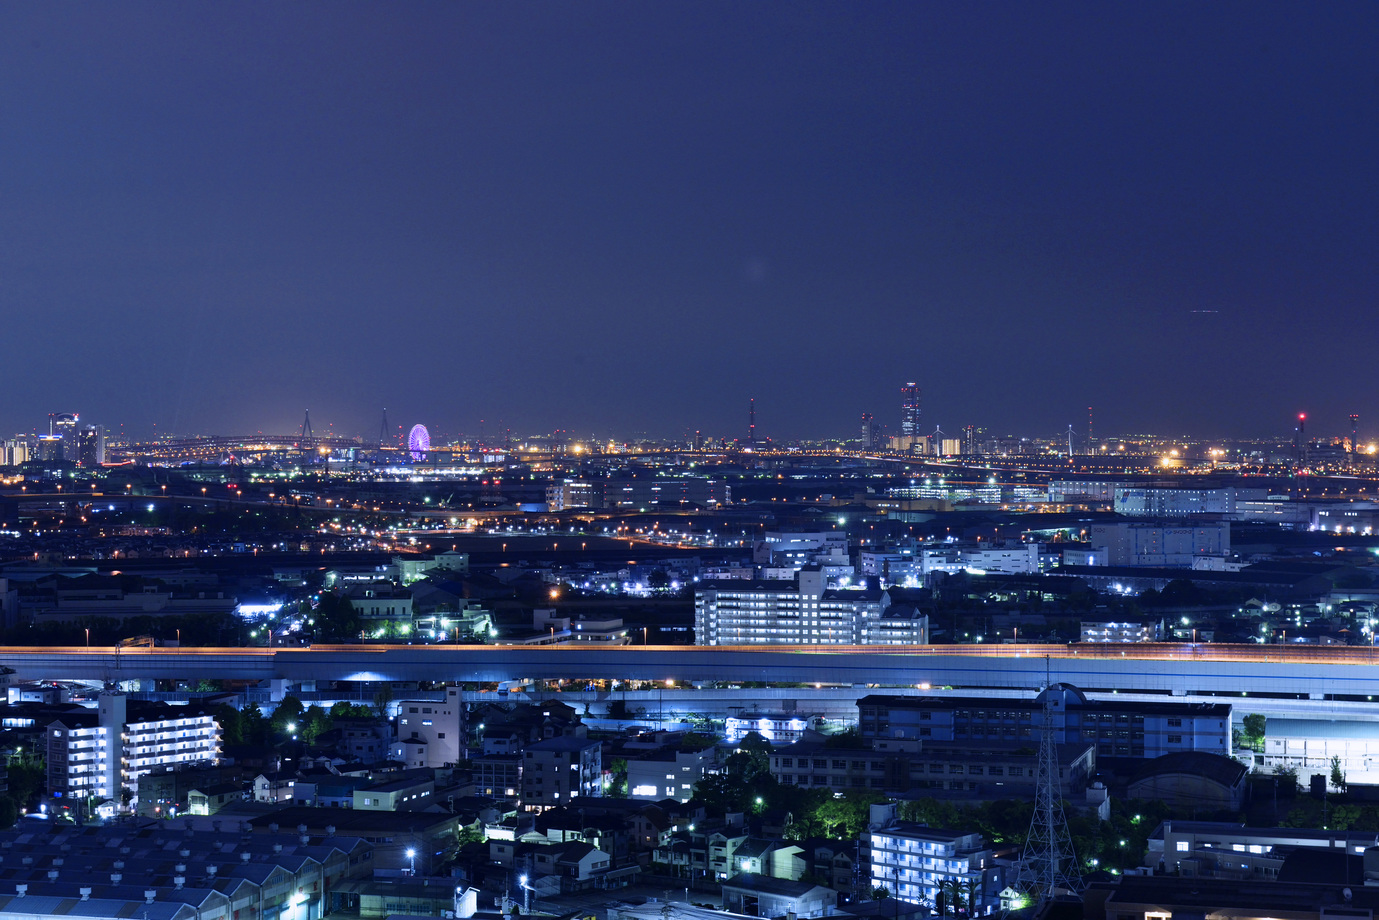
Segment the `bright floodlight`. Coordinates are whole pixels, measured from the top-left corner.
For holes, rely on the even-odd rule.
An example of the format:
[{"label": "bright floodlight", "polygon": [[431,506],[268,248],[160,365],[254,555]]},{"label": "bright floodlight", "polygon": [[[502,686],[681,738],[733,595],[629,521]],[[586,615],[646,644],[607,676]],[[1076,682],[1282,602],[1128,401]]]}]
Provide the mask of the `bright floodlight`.
[{"label": "bright floodlight", "polygon": [[429,432],[423,424],[417,424],[410,430],[407,441],[412,460],[417,461],[422,460],[430,447]]},{"label": "bright floodlight", "polygon": [[405,855],[410,859],[414,858],[416,854],[416,850],[412,848],[408,848]]}]

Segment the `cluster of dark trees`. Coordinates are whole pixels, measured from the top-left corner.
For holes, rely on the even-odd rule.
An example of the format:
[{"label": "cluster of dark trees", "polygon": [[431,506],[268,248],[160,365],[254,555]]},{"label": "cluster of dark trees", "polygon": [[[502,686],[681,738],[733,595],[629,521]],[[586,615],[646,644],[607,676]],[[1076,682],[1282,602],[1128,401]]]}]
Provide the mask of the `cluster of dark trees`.
[{"label": "cluster of dark trees", "polygon": [[240,710],[228,704],[221,704],[212,713],[221,727],[223,744],[267,746],[284,745],[295,741],[309,745],[314,743],[320,735],[333,729],[335,719],[354,717],[376,717],[379,713],[372,707],[340,702],[328,710],[315,705],[305,706],[296,697],[289,695],[277,706],[271,718],[264,716],[257,706],[252,704]]}]

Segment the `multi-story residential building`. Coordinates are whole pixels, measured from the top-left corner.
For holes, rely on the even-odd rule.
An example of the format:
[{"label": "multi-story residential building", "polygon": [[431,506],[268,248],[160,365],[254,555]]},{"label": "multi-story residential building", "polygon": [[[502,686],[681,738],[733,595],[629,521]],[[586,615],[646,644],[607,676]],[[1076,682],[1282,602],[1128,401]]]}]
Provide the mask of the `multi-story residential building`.
[{"label": "multi-story residential building", "polygon": [[1231,704],[1169,703],[1133,700],[1091,701],[1074,686],[1056,683],[1052,689],[1032,698],[913,697],[876,694],[858,700],[861,737],[872,743],[893,739],[918,739],[922,741],[970,741],[1037,742],[1043,719],[1043,695],[1052,691],[1055,740],[1063,745],[1082,741],[1095,743],[1098,756],[1155,758],[1164,754],[1193,750],[1232,756]]},{"label": "multi-story residential building", "polygon": [[158,767],[217,761],[220,749],[220,729],[213,716],[194,710],[182,712],[163,706],[139,706],[131,713],[126,696],[120,693],[101,693],[95,711],[61,718],[47,726],[47,766],[49,793],[55,798],[85,800],[118,800],[123,787],[137,795],[139,777]]},{"label": "multi-story residential building", "polygon": [[635,756],[628,754],[626,759],[628,795],[632,798],[643,798],[652,800],[673,799],[686,802],[692,797],[694,785],[702,780],[714,763],[713,748],[690,751],[683,751],[673,746]]},{"label": "multi-story residential building", "polygon": [[[890,594],[876,589],[827,589],[825,573],[817,566],[802,568],[795,581],[725,582],[701,584],[695,595],[695,643],[699,645],[796,644],[852,645],[891,641],[892,629],[872,628],[891,604]],[[923,630],[927,636],[927,620]]]},{"label": "multi-story residential building", "polygon": [[413,627],[413,611],[414,599],[411,591],[385,581],[351,585],[345,593],[366,636],[371,637],[380,637],[390,631],[400,634],[408,633]]},{"label": "multi-story residential building", "polygon": [[423,767],[434,768],[452,765],[463,759],[465,734],[464,707],[459,686],[446,687],[444,700],[400,701],[397,722],[398,741],[393,745],[393,758],[411,768]]},{"label": "multi-story residential building", "polygon": [[598,484],[588,481],[567,479],[562,481],[548,484],[546,488],[546,497],[548,509],[553,512],[562,511],[577,508],[601,508],[603,503],[602,490]]},{"label": "multi-story residential building", "polygon": [[624,510],[652,507],[714,506],[730,502],[730,487],[720,480],[688,476],[673,478],[632,478],[611,480],[601,483],[603,495],[602,508]]},{"label": "multi-story residential building", "polygon": [[1007,867],[997,861],[994,850],[986,846],[980,833],[945,830],[908,822],[895,821],[871,831],[869,845],[871,884],[874,888],[884,888],[899,900],[934,907],[955,892],[968,906],[968,916],[988,915],[1000,908],[1000,891],[1007,885]]},{"label": "multi-story residential building", "polygon": [[[771,755],[771,773],[779,782],[813,788],[826,787],[836,793],[868,791],[909,792],[919,790],[932,797],[1017,798],[1034,796],[1037,773],[1037,749],[1027,744],[928,742],[921,744],[913,743],[891,749],[829,747],[819,742],[802,742],[775,749]],[[1090,741],[1055,745],[1060,795],[1067,797],[1082,793],[1095,774],[1095,747]]]},{"label": "multi-story residential building", "polygon": [[507,754],[497,753],[478,756],[470,760],[477,794],[485,797],[516,800],[520,794],[521,786],[523,756],[517,753]]},{"label": "multi-story residential building", "polygon": [[1094,622],[1082,621],[1080,632],[1080,641],[1090,643],[1094,642],[1111,643],[1132,643],[1158,641],[1159,631],[1157,623],[1114,622]]},{"label": "multi-story residential building", "polygon": [[336,751],[341,755],[362,763],[371,764],[386,758],[389,753],[389,728],[383,720],[369,717],[334,718],[334,731],[338,733],[339,739],[336,744]]},{"label": "multi-story residential building", "polygon": [[528,744],[523,751],[523,758],[521,782],[523,804],[529,809],[539,810],[568,803],[577,796],[599,796],[602,790],[602,770],[601,743],[584,737],[566,735]]},{"label": "multi-story residential building", "polygon": [[798,741],[806,731],[817,730],[822,721],[821,713],[747,711],[728,717],[725,721],[725,733],[728,743],[737,744],[747,733],[756,732],[772,744],[789,744]]},{"label": "multi-story residential building", "polygon": [[910,604],[892,604],[887,606],[875,617],[868,616],[864,620],[861,645],[924,645],[929,643],[929,616]]}]

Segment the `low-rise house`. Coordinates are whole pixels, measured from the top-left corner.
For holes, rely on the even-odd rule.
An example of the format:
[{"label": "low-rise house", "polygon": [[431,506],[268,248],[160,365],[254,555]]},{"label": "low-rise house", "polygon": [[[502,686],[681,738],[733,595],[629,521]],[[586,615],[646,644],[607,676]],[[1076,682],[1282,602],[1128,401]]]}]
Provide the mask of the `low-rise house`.
[{"label": "low-rise house", "polygon": [[434,804],[434,777],[428,773],[411,772],[406,775],[380,782],[354,790],[352,805],[355,810],[380,811],[418,811],[427,809]]},{"label": "low-rise house", "polygon": [[292,804],[295,800],[295,792],[296,778],[295,774],[284,772],[262,773],[255,777],[253,784],[253,797],[256,802],[272,804]]},{"label": "low-rise house", "polygon": [[820,885],[748,873],[733,876],[722,883],[723,908],[727,911],[765,918],[792,916],[799,918],[818,918],[831,915],[837,906],[838,892]]},{"label": "low-rise house", "polygon": [[213,815],[232,803],[243,801],[246,795],[246,789],[239,783],[220,783],[208,785],[203,788],[193,788],[188,792],[187,803],[189,813],[193,815]]}]

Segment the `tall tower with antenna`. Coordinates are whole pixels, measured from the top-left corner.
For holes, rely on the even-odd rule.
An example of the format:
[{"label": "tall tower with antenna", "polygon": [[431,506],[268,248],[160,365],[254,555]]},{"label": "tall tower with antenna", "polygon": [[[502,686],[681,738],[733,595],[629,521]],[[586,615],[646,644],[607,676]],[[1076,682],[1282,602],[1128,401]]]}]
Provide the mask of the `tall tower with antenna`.
[{"label": "tall tower with antenna", "polygon": [[1349,417],[1351,427],[1350,448],[1352,456],[1358,454],[1358,414],[1351,413]]},{"label": "tall tower with antenna", "polygon": [[383,409],[382,418],[377,446],[381,449],[387,445],[389,438],[387,412],[386,406]]},{"label": "tall tower with antenna", "polygon": [[913,442],[918,440],[922,435],[920,428],[922,391],[917,382],[908,382],[901,387],[902,408],[901,423],[901,437],[910,438]]},{"label": "tall tower with antenna", "polygon": [[1050,659],[1046,656],[1046,678],[1042,698],[1042,727],[1037,769],[1035,806],[1021,859],[1016,887],[1037,903],[1047,903],[1063,892],[1075,893],[1081,889],[1081,881],[1076,871],[1076,860],[1062,806],[1056,739],[1055,718],[1063,709],[1062,688],[1052,684]]},{"label": "tall tower with antenna", "polygon": [[1305,427],[1306,413],[1299,413],[1298,418],[1298,424],[1296,430],[1296,442],[1295,446],[1298,465],[1301,466],[1306,464],[1308,454],[1305,431]]},{"label": "tall tower with antenna", "polygon": [[1088,454],[1095,452],[1094,442],[1093,407],[1089,406],[1088,409]]},{"label": "tall tower with antenna", "polygon": [[749,449],[755,449],[755,397],[749,398],[749,420],[748,443]]}]

